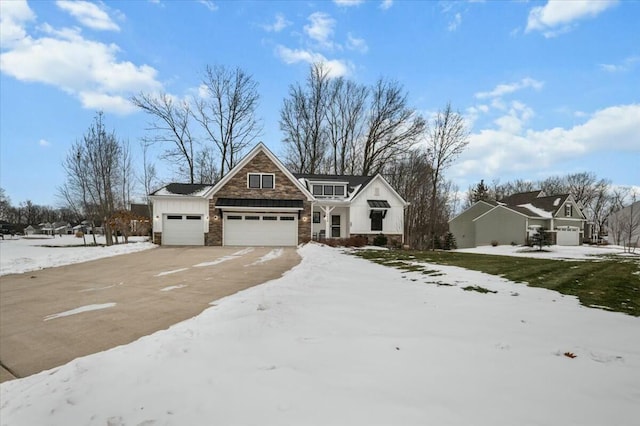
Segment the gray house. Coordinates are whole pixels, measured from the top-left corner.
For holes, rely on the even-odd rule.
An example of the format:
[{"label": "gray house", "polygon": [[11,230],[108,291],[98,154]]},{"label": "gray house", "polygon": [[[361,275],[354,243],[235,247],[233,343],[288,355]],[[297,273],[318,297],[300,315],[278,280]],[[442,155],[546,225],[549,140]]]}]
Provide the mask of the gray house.
[{"label": "gray house", "polygon": [[449,221],[450,232],[454,235],[459,248],[467,248],[491,244],[496,241],[500,244],[515,244],[520,245],[527,244],[532,236],[542,227],[549,233],[551,243],[564,246],[579,245],[583,239],[586,219],[580,208],[570,194],[547,196],[541,191],[514,194],[498,202],[491,200],[477,202],[457,216]]}]

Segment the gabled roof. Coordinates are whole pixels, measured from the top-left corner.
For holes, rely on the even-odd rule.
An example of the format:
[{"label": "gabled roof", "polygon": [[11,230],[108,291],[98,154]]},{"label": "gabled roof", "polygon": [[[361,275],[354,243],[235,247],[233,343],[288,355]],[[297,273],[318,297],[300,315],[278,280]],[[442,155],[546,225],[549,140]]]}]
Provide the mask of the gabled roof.
[{"label": "gabled roof", "polygon": [[181,196],[187,196],[202,197],[208,190],[212,188],[212,185],[204,184],[195,184],[175,183],[171,183],[157,190],[150,194],[152,196],[172,196],[176,195]]},{"label": "gabled roof", "polygon": [[381,180],[383,185],[385,185],[389,191],[401,201],[405,207],[410,204],[401,196],[397,192],[379,172],[364,184],[362,186],[358,192],[353,196],[351,198],[352,202],[353,201],[362,194],[364,189],[368,186],[375,180]]},{"label": "gabled roof", "polygon": [[294,173],[293,175],[299,180],[302,180],[307,190],[311,191],[310,182],[346,182],[348,185],[347,192],[348,190],[348,196],[353,196],[368,184],[375,176],[338,175],[318,174],[306,174]]},{"label": "gabled roof", "polygon": [[570,194],[561,194],[563,195],[558,195],[536,198],[532,203],[535,207],[550,213],[553,217],[561,208],[563,208],[570,196]]},{"label": "gabled roof", "polygon": [[516,206],[531,203],[535,199],[539,197],[544,195],[543,190],[537,190],[535,191],[525,192],[513,194],[509,196],[503,198],[500,202],[510,206]]},{"label": "gabled roof", "polygon": [[205,195],[207,198],[211,197],[225,185],[235,174],[249,163],[259,152],[263,152],[280,170],[307,198],[308,202],[314,199],[310,192],[295,177],[282,163],[264,144],[263,142],[259,142],[255,147],[220,180],[214,186],[207,190]]}]

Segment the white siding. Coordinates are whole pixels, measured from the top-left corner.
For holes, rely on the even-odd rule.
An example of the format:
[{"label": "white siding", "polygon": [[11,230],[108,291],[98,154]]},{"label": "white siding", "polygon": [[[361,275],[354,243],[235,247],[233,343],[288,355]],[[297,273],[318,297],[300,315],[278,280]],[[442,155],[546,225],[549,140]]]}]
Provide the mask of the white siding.
[{"label": "white siding", "polygon": [[191,199],[182,197],[179,199],[168,199],[170,198],[153,199],[153,232],[162,232],[163,216],[169,214],[198,214],[204,216],[202,233],[208,232],[208,209],[209,203],[207,199]]},{"label": "white siding", "polygon": [[[350,217],[351,223],[350,230],[351,234],[378,234],[381,232],[385,234],[403,234],[404,224],[404,206],[402,200],[390,191],[385,183],[378,177],[375,177],[369,184],[356,198],[351,205]],[[383,220],[383,231],[371,231],[371,220],[369,216],[370,209],[367,200],[384,200],[388,201],[391,207],[387,212],[386,216]],[[376,187],[378,192],[376,196]]]}]

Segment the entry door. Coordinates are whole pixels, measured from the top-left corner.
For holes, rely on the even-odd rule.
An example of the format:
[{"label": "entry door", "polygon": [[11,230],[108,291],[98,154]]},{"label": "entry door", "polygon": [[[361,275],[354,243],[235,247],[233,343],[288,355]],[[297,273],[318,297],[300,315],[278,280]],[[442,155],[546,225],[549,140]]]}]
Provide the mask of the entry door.
[{"label": "entry door", "polygon": [[336,238],[340,238],[341,233],[340,224],[341,220],[341,216],[339,215],[332,215],[331,218],[331,237]]}]

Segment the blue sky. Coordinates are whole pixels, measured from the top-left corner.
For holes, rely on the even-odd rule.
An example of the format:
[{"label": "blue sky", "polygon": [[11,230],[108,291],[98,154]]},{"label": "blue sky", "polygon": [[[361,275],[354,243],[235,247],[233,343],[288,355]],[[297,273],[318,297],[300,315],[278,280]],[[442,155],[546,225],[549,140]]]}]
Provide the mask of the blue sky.
[{"label": "blue sky", "polygon": [[[556,174],[591,171],[617,185],[640,185],[640,1],[423,2],[395,1],[141,1],[92,2],[8,0],[0,2],[0,183],[14,204],[30,199],[35,203],[57,205],[56,191],[66,178],[61,165],[71,144],[87,130],[97,110],[105,111],[106,126],[136,149],[149,120],[128,102],[136,93],[164,91],[178,97],[195,96],[206,64],[242,68],[258,81],[261,100],[258,114],[265,126],[261,139],[277,154],[283,153],[278,122],[281,105],[290,84],[305,79],[310,61],[326,61],[333,73],[367,84],[383,76],[399,81],[409,94],[409,103],[427,117],[449,102],[468,119],[471,134],[469,147],[446,174],[463,190],[479,181],[523,179],[535,180]],[[160,160],[156,163],[168,180],[174,171]]]}]

